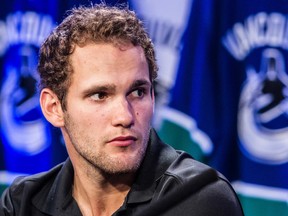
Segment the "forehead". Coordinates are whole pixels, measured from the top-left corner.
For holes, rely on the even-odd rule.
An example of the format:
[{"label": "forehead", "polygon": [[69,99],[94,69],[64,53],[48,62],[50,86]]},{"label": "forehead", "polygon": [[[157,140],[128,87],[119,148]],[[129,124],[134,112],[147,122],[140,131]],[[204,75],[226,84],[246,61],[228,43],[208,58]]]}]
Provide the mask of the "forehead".
[{"label": "forehead", "polygon": [[124,44],[116,43],[118,44],[102,43],[90,43],[83,46],[76,46],[70,58],[73,67],[77,67],[78,64],[85,64],[89,63],[91,67],[92,65],[96,66],[96,63],[101,63],[101,67],[107,65],[120,64],[124,60],[129,62],[129,59],[137,62],[136,63],[145,62],[147,64],[146,58],[142,47],[138,46],[134,46],[131,44]]},{"label": "forehead", "polygon": [[109,80],[113,80],[116,81],[132,79],[133,76],[143,79],[144,78],[150,80],[148,65],[145,56],[143,49],[139,46],[134,46],[131,44],[124,44],[118,45],[99,43],[101,44],[91,43],[84,46],[76,46],[74,51],[71,56],[71,64],[73,69],[72,82],[80,82],[81,80],[85,80],[86,84],[93,81],[93,83],[97,82],[101,82]]}]

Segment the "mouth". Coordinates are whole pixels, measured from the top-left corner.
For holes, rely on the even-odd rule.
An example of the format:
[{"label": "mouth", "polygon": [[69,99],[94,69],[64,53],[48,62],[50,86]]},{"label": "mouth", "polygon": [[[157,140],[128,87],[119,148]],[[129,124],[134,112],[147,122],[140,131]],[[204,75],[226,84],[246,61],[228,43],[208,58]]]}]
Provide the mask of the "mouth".
[{"label": "mouth", "polygon": [[121,147],[126,147],[131,145],[134,144],[137,139],[136,137],[132,136],[119,136],[114,138],[108,142],[111,145]]}]

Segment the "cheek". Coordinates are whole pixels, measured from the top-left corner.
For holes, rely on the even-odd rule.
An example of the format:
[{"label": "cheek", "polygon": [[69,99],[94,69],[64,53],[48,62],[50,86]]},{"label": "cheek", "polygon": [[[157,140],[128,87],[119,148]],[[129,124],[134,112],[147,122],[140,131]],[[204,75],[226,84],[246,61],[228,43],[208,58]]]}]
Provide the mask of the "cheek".
[{"label": "cheek", "polygon": [[75,122],[77,122],[79,127],[85,127],[88,132],[90,127],[95,129],[96,128],[101,126],[99,125],[103,125],[104,118],[105,119],[106,119],[105,114],[102,110],[101,112],[91,109],[90,109],[87,107],[86,109],[82,109],[74,110],[73,114]]},{"label": "cheek", "polygon": [[142,119],[145,123],[145,121],[148,122],[146,121],[150,122],[153,116],[153,108],[150,103],[149,105],[140,107],[141,108],[137,109],[136,114],[137,117]]},{"label": "cheek", "polygon": [[89,114],[88,114],[85,116],[86,120],[90,126],[98,127],[102,127],[100,126],[103,125],[107,120],[108,122],[109,115],[106,115],[108,114],[102,111],[100,112],[93,112]]}]

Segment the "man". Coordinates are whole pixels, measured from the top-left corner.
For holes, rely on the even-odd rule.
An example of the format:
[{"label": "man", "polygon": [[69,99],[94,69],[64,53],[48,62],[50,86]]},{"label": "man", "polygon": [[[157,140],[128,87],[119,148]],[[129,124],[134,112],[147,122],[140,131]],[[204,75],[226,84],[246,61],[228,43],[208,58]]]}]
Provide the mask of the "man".
[{"label": "man", "polygon": [[[0,204],[0,215],[32,216],[37,215],[135,215],[143,213],[147,215],[173,215],[177,212],[181,215],[242,215],[241,207],[234,191],[226,179],[206,166],[194,160],[186,153],[177,151],[162,143],[151,126],[154,107],[154,98],[153,83],[157,75],[157,67],[152,43],[141,23],[130,10],[106,6],[102,4],[88,8],[82,7],[72,10],[71,14],[54,30],[41,47],[38,68],[41,84],[40,104],[44,115],[51,124],[61,129],[69,156],[68,160],[47,172],[28,177],[19,177],[3,194]],[[190,191],[184,196],[175,194],[175,189],[181,191]],[[159,206],[163,209],[149,211],[149,206]],[[194,184],[187,185],[190,181]]]}]

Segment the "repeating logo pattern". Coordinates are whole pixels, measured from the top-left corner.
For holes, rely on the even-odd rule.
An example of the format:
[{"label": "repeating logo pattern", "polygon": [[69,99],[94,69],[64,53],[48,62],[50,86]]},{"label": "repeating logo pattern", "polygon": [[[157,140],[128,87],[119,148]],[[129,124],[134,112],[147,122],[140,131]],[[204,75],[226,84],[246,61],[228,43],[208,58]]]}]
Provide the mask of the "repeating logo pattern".
[{"label": "repeating logo pattern", "polygon": [[4,61],[1,87],[0,88],[0,108],[1,140],[5,147],[5,151],[14,152],[29,156],[38,154],[47,148],[52,143],[50,142],[51,136],[49,126],[41,113],[37,91],[37,85],[38,79],[36,70],[37,64],[38,49],[43,40],[54,27],[53,18],[49,15],[39,14],[32,11],[21,12],[20,10],[13,13],[8,14],[5,21],[0,20],[0,53]]},{"label": "repeating logo pattern", "polygon": [[276,49],[265,49],[262,54],[261,68],[259,72],[252,68],[247,69],[247,79],[242,90],[239,107],[238,120],[238,133],[242,149],[246,156],[253,160],[257,160],[258,162],[270,164],[280,164],[288,162],[288,81],[288,77],[286,72],[284,58],[280,51]]}]

